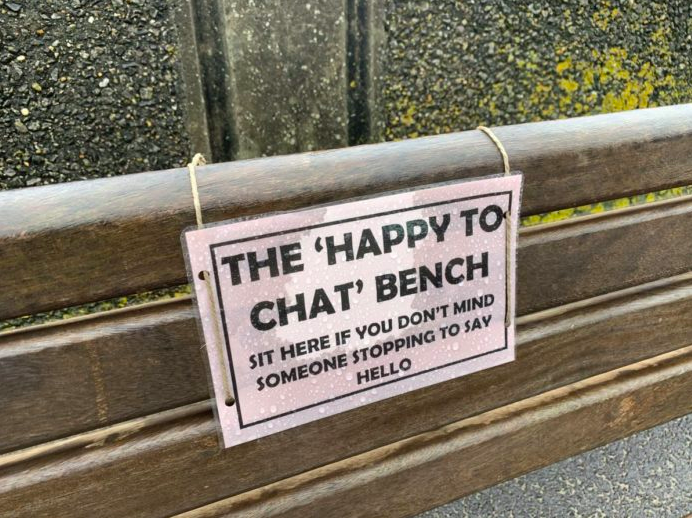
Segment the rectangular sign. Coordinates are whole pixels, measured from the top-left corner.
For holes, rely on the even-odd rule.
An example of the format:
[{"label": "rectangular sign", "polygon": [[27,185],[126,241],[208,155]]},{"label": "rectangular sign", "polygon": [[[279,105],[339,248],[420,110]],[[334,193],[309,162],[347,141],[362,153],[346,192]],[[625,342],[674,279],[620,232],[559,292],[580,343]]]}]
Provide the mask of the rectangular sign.
[{"label": "rectangular sign", "polygon": [[225,447],[236,445],[341,412],[513,360],[515,341],[513,318],[514,296],[514,260],[522,176],[513,175],[450,183],[303,210],[221,223],[184,232],[183,239],[208,356],[212,381]]}]

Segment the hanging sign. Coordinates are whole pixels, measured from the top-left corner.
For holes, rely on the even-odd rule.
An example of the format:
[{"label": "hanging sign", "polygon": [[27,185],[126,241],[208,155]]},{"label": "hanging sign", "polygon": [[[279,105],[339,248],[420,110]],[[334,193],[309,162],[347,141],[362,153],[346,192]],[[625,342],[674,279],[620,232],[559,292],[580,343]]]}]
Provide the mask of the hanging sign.
[{"label": "hanging sign", "polygon": [[184,232],[183,239],[206,347],[224,445],[229,447],[338,413],[514,360],[514,261],[522,175],[511,175],[450,183],[303,210],[221,223]]}]

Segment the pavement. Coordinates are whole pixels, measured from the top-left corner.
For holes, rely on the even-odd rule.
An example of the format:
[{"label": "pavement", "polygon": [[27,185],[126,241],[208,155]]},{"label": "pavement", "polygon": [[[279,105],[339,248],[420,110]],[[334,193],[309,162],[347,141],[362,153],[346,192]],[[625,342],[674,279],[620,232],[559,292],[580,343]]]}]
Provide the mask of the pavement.
[{"label": "pavement", "polygon": [[680,518],[692,514],[692,414],[498,485],[419,515],[418,518],[537,518],[541,517],[646,518]]}]

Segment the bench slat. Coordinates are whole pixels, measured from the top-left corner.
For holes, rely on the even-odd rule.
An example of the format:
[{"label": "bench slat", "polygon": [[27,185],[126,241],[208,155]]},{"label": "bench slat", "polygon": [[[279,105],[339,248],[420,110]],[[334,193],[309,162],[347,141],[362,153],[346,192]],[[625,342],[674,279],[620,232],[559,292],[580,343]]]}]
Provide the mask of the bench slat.
[{"label": "bench slat", "polygon": [[[188,299],[102,314],[101,316],[0,335],[0,379],[4,380],[0,398],[0,407],[5,408],[4,425],[0,431],[0,451],[6,451],[200,400],[208,395],[196,324]],[[692,270],[692,239],[680,239],[692,231],[692,197],[681,198],[522,230],[519,238],[517,310],[521,315],[649,282],[661,277],[670,277]],[[27,422],[27,414],[37,416]]]},{"label": "bench slat", "polygon": [[692,346],[682,351],[660,357],[572,385],[429,432],[259,489],[182,514],[178,518],[261,517],[303,518],[377,516],[382,518],[412,516],[482,489],[669,420],[692,411]]},{"label": "bench slat", "polygon": [[[692,276],[627,291],[624,295],[555,309],[523,319],[517,351],[517,361],[328,418],[225,451],[218,450],[216,430],[210,411],[144,430],[137,424],[130,430],[120,425],[116,434],[100,433],[97,443],[52,455],[31,457],[32,448],[20,452],[25,462],[0,468],[0,514],[7,509],[39,514],[50,507],[52,516],[99,515],[157,516],[180,512],[221,499],[345,458],[559,387],[689,344],[692,326]],[[680,403],[673,390],[655,397],[663,410],[672,408],[657,400],[670,398],[670,405]],[[47,444],[35,448],[45,452]],[[649,415],[661,417],[656,410]],[[683,412],[677,405],[674,412]]]},{"label": "bench slat", "polygon": [[[73,183],[0,192],[0,264],[4,265],[0,282],[0,320],[186,282],[179,240],[181,229],[194,223],[188,175],[185,168]],[[525,215],[672,187],[692,184],[692,104],[498,128],[496,132],[508,151],[512,167],[525,172],[523,211]],[[498,151],[478,130],[392,143],[207,166],[199,170],[200,194],[207,222],[270,211],[293,209],[357,196],[451,180],[498,173],[502,169]]]},{"label": "bench slat", "polygon": [[0,335],[0,377],[3,381],[0,393],[0,406],[3,410],[3,423],[0,427],[0,453],[84,431],[208,398],[209,394],[191,302],[187,299],[110,312],[106,314],[76,321],[44,326],[25,332]]},{"label": "bench slat", "polygon": [[687,272],[692,271],[692,195],[675,199],[633,207],[601,214],[578,217],[553,224],[526,228],[520,231],[517,265],[517,312],[521,315],[541,310]]}]

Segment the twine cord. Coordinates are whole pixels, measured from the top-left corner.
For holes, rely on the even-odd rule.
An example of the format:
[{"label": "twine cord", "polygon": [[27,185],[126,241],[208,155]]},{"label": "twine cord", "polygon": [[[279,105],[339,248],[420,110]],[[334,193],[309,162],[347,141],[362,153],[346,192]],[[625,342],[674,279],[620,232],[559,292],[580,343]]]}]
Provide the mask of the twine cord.
[{"label": "twine cord", "polygon": [[496,146],[500,153],[502,157],[504,169],[504,175],[510,175],[510,169],[508,155],[502,143],[499,139],[494,133],[491,129],[484,126],[478,126],[477,129],[486,134],[493,142]]},{"label": "twine cord", "polygon": [[[221,348],[222,338],[221,327],[218,308],[212,289],[212,285],[209,272],[205,270],[200,273],[201,278],[204,280],[210,306],[212,309],[213,329],[217,358],[221,371],[222,385],[224,393],[225,403],[228,406],[232,406],[236,402],[231,390],[223,352]],[[203,228],[203,222],[196,175],[196,167],[200,165],[205,165],[206,161],[201,153],[196,153],[188,166],[190,182],[197,225],[199,229]]]},{"label": "twine cord", "polygon": [[[513,312],[513,308],[511,307],[510,286],[510,278],[512,271],[511,266],[512,260],[510,247],[512,234],[512,218],[509,210],[504,214],[506,223],[505,225],[506,257],[505,265],[506,299],[505,326],[510,328]],[[503,161],[504,173],[505,176],[510,175],[510,168],[508,155],[501,141],[490,128],[483,126],[478,126],[477,129],[487,135],[495,145],[500,153]]]},{"label": "twine cord", "polygon": [[197,225],[200,230],[203,226],[203,222],[196,175],[196,167],[200,165],[205,165],[206,161],[204,157],[201,153],[196,153],[188,165],[189,174],[194,206]]}]

